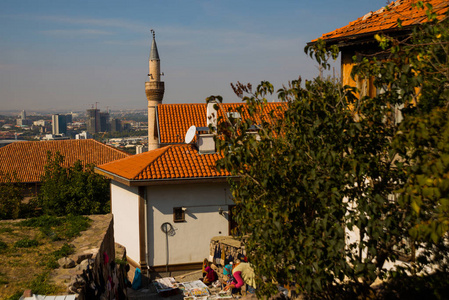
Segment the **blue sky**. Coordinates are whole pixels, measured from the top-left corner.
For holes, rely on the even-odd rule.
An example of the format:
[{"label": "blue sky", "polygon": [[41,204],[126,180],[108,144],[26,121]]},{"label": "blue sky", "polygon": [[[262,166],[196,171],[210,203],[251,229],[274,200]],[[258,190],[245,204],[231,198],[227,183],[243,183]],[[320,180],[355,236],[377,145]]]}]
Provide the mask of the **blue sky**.
[{"label": "blue sky", "polygon": [[143,83],[147,80],[149,51],[151,43],[150,29],[156,30],[156,37],[166,89],[163,103],[202,103],[209,95],[222,95],[225,102],[236,102],[240,101],[233,93],[229,83],[238,81],[255,85],[264,79],[272,82],[276,88],[299,76],[312,78],[318,75],[317,64],[303,53],[306,43],[322,34],[343,26],[370,11],[374,11],[386,5],[387,0],[299,0],[295,1],[281,0],[276,1],[212,0],[208,1],[166,0],[107,0],[74,1],[52,0],[0,0],[0,110],[43,110],[76,111],[88,109],[96,102],[101,110],[109,109],[146,109],[146,101]]}]

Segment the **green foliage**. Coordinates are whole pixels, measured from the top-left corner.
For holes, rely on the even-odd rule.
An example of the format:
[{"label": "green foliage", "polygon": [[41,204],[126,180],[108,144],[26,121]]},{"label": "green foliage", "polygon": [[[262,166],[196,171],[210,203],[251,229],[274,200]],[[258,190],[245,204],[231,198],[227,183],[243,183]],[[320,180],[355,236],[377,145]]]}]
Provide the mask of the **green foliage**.
[{"label": "green foliage", "polygon": [[46,295],[50,295],[55,293],[60,289],[50,281],[50,272],[43,272],[45,273],[37,274],[30,284],[30,288],[34,294]]},{"label": "green foliage", "polygon": [[115,258],[115,260],[114,260],[117,265],[125,266],[127,264],[127,260],[125,259]]},{"label": "green foliage", "polygon": [[[217,168],[229,171],[233,176],[229,182],[237,208],[236,218],[241,235],[245,235],[248,256],[258,275],[258,294],[264,295],[274,294],[276,284],[295,284],[297,291],[306,293],[311,298],[345,298],[355,294],[362,298],[373,297],[374,293],[370,286],[375,279],[390,276],[404,277],[424,271],[425,267],[436,266],[444,275],[448,273],[448,247],[443,241],[449,230],[449,127],[448,113],[449,93],[449,19],[440,23],[433,21],[414,29],[410,37],[400,41],[384,36],[376,37],[385,53],[378,53],[387,60],[378,60],[373,56],[362,59],[354,69],[353,75],[363,78],[372,78],[380,93],[374,98],[356,96],[357,89],[319,78],[301,85],[301,80],[292,81],[288,86],[277,91],[279,107],[268,114],[262,112],[275,88],[268,82],[263,82],[253,91],[251,85],[233,84],[234,92],[246,102],[247,108],[239,108],[240,115],[246,114],[242,120],[229,118],[224,114],[219,120],[216,139],[218,149],[225,157],[217,163]],[[339,50],[326,48],[321,40],[305,50],[324,68],[329,67],[328,60],[335,57]],[[420,249],[414,264],[389,272],[383,265],[414,254],[416,248]],[[394,118],[394,107],[402,107],[403,121]],[[221,109],[221,98],[212,95],[208,100],[216,102],[217,109]],[[426,285],[440,294],[437,275],[435,284]],[[434,16],[429,6],[425,6],[431,21]],[[358,234],[352,239],[346,239],[349,231]],[[258,132],[249,134],[256,127]]]},{"label": "green foliage", "polygon": [[18,183],[17,175],[13,174],[4,174],[0,171],[0,219],[14,219],[19,217],[20,210],[22,198],[22,185]]},{"label": "green foliage", "polygon": [[35,228],[44,227],[50,226],[48,227],[58,226],[62,224],[63,222],[63,218],[59,218],[54,216],[47,215],[37,217],[25,220],[21,221],[16,225],[22,226],[33,227]]},{"label": "green foliage", "polygon": [[23,238],[14,243],[14,247],[19,248],[28,248],[37,247],[39,244],[40,243],[36,240],[35,239]]},{"label": "green foliage", "polygon": [[391,106],[404,106],[401,110],[404,118],[392,140],[392,148],[397,154],[398,167],[406,176],[403,180],[403,185],[396,191],[401,211],[408,211],[409,232],[411,239],[417,243],[424,243],[426,251],[420,252],[417,258],[417,269],[422,268],[431,262],[443,269],[447,268],[447,253],[447,248],[443,240],[449,230],[449,180],[447,176],[449,172],[449,121],[448,117],[449,91],[449,18],[438,22],[430,4],[419,1],[415,6],[420,9],[425,9],[429,22],[414,28],[409,38],[401,40],[383,36],[378,39],[387,40],[389,45],[382,54],[387,60],[365,59],[353,70],[354,75],[374,78],[374,85],[384,92],[376,97]]},{"label": "green foliage", "polygon": [[0,253],[6,250],[8,247],[7,243],[4,242],[0,240]]},{"label": "green foliage", "polygon": [[46,236],[50,237],[54,241],[64,239],[70,239],[79,236],[81,232],[89,228],[91,221],[89,218],[82,216],[69,215],[64,217],[59,217],[47,215],[42,216],[33,218],[22,221],[17,224],[19,226],[39,228],[42,233]]},{"label": "green foliage", "polygon": [[19,300],[23,294],[23,292],[22,291],[18,291],[16,292],[12,295],[11,296],[6,298],[6,300]]},{"label": "green foliage", "polygon": [[50,269],[54,269],[58,267],[59,267],[58,260],[61,258],[66,257],[74,253],[74,246],[67,243],[64,243],[64,244],[60,249],[55,251],[48,255],[48,257],[46,261],[45,260],[46,266]]},{"label": "green foliage", "polygon": [[437,272],[428,276],[394,276],[386,285],[382,295],[383,299],[447,299],[447,295],[449,295],[449,278],[445,272]]},{"label": "green foliage", "polygon": [[44,214],[55,215],[78,214],[101,214],[110,212],[110,198],[109,181],[101,175],[94,173],[94,165],[88,165],[83,167],[81,161],[77,161],[72,167],[63,167],[64,157],[57,152],[54,156],[49,152],[47,155],[47,162],[42,180],[42,186],[38,196],[38,200]]},{"label": "green foliage", "polygon": [[[393,249],[404,232],[399,228],[404,216],[390,214],[397,207],[387,198],[395,189],[394,179],[401,178],[401,174],[394,170],[393,157],[390,147],[391,138],[395,131],[394,125],[389,127],[382,121],[387,109],[376,99],[367,99],[359,105],[358,113],[365,117],[357,121],[353,108],[357,100],[353,88],[341,86],[330,81],[317,80],[307,81],[302,89],[299,79],[277,92],[281,102],[277,110],[264,117],[262,111],[267,101],[265,97],[272,92],[271,84],[263,82],[253,94],[250,87],[239,84],[235,90],[251,94],[242,98],[248,105],[249,117],[242,122],[221,119],[217,131],[222,134],[216,140],[219,149],[224,152],[225,158],[219,162],[218,167],[226,169],[239,178],[230,181],[235,203],[239,206],[237,221],[243,234],[249,233],[246,246],[257,274],[282,284],[295,282],[299,291],[327,297],[336,284],[347,278],[360,287],[347,285],[348,290],[366,290],[376,277],[385,273],[382,265],[387,258],[394,260],[396,255]],[[259,293],[267,295],[275,291],[275,285],[260,278],[258,284]],[[360,229],[359,240],[345,243],[345,229]],[[259,129],[260,141],[245,133],[255,124]],[[284,117],[276,118],[280,113]]]}]

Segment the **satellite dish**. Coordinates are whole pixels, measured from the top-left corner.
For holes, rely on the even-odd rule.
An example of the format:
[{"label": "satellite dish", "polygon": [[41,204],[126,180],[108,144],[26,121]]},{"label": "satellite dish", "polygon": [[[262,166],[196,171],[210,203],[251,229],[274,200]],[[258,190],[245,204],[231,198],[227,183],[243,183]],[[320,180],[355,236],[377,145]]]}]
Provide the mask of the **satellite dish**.
[{"label": "satellite dish", "polygon": [[194,138],[196,133],[196,129],[195,125],[192,125],[188,130],[185,136],[185,143],[187,144],[191,143]]}]

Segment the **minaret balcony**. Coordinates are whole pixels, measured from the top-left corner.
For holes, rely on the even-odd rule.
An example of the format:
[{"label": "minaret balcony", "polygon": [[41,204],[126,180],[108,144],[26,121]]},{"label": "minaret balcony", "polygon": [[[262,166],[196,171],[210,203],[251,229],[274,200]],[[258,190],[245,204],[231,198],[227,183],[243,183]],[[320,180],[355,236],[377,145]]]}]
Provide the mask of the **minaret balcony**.
[{"label": "minaret balcony", "polygon": [[164,82],[158,81],[152,81],[148,82],[149,81],[145,82],[146,89],[164,89],[165,87]]}]

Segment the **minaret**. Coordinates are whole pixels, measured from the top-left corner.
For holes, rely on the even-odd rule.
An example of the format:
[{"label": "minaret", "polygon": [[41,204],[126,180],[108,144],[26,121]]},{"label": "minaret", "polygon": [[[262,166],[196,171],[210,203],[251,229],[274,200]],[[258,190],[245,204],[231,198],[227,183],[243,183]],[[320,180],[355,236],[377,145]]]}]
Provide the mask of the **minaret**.
[{"label": "minaret", "polygon": [[145,82],[145,89],[146,95],[148,102],[148,151],[156,149],[159,147],[158,140],[156,113],[156,109],[157,105],[162,103],[163,98],[165,89],[164,82],[160,81],[160,76],[163,75],[160,71],[160,61],[156,44],[155,37],[155,32],[151,29],[153,36],[149,60],[149,72],[148,76],[149,78],[148,82]]}]

